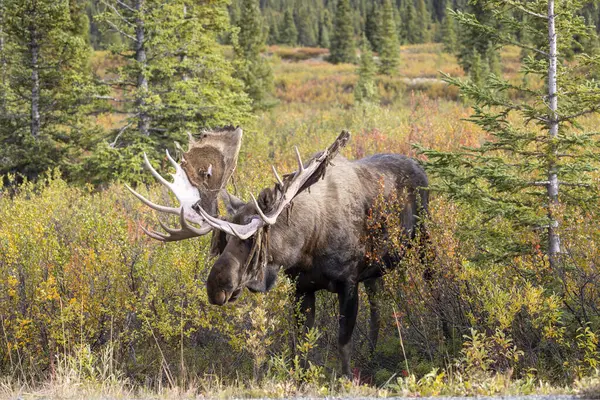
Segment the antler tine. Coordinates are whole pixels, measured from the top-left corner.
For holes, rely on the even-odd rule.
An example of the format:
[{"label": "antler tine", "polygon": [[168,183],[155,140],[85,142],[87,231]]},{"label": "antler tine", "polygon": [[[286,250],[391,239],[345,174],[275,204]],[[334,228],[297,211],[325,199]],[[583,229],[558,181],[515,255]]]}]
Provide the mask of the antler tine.
[{"label": "antler tine", "polygon": [[316,157],[312,158],[306,167],[304,167],[298,148],[294,147],[298,164],[298,169],[288,182],[284,190],[282,181],[274,167],[272,168],[278,182],[282,186],[281,195],[271,214],[267,215],[262,211],[255,197],[251,195],[254,207],[259,218],[253,218],[247,225],[240,225],[231,223],[211,216],[197,203],[191,207],[210,225],[215,228],[244,240],[255,234],[262,226],[275,224],[279,215],[294,200],[295,196],[303,190],[305,186],[314,183],[310,179],[317,180],[313,177],[320,178],[323,174],[325,170],[320,170],[321,167],[325,168],[330,159],[338,153],[339,149],[345,145],[349,137],[348,132],[344,131],[338,136],[335,142]]},{"label": "antler tine", "polygon": [[136,197],[145,204],[149,207],[155,210],[172,214],[179,214],[179,209],[172,207],[165,206],[159,205],[147,199],[127,185],[125,185],[128,190]]},{"label": "antler tine", "polygon": [[274,165],[271,165],[272,170],[274,174],[278,184],[282,187],[280,188],[283,189],[284,185],[284,184],[276,169]]},{"label": "antler tine", "polygon": [[196,204],[194,208],[204,219],[209,225],[226,233],[237,237],[242,240],[247,239],[256,233],[257,230],[264,225],[264,222],[254,218],[248,225],[239,225],[213,217],[204,210],[200,205]]},{"label": "antler tine", "polygon": [[166,242],[167,237],[166,236],[161,234],[158,232],[152,231],[147,229],[142,225],[140,223],[140,227],[145,234],[154,239],[161,241]]},{"label": "antler tine", "polygon": [[250,194],[254,204],[254,206],[257,212],[261,218],[266,224],[271,225],[275,223],[276,221],[276,217],[274,218],[266,216],[261,209],[254,195]]},{"label": "antler tine", "polygon": [[200,236],[204,235],[208,233],[212,230],[212,226],[208,225],[201,229],[198,229],[188,223],[187,219],[185,217],[184,210],[182,206],[180,216],[180,223],[183,229],[187,230],[195,234]]},{"label": "antler tine", "polygon": [[164,185],[170,189],[172,189],[172,185],[153,168],[145,152],[143,155],[145,164],[147,168],[151,171],[152,175],[157,179]]},{"label": "antler tine", "polygon": [[167,148],[165,151],[168,159],[174,167],[175,168],[178,173],[180,168],[181,168],[177,163],[171,156]]},{"label": "antler tine", "polygon": [[182,206],[178,212],[180,219],[181,229],[175,229],[168,227],[159,217],[158,221],[160,225],[168,234],[164,234],[160,232],[148,230],[141,226],[142,230],[149,236],[160,241],[167,242],[177,241],[204,235],[210,232],[213,229],[210,225],[200,229],[196,228],[188,223],[184,213],[184,209]]},{"label": "antler tine", "polygon": [[[173,183],[168,181],[153,168],[146,154],[143,155],[145,165],[158,180],[172,192],[180,203],[180,207],[176,208],[159,205],[145,198],[130,187],[126,185],[127,189],[136,197],[146,205],[155,210],[175,215],[179,215],[181,229],[169,228],[159,217],[159,223],[166,233],[153,231],[142,227],[142,230],[149,236],[155,239],[165,242],[175,241],[205,235],[212,230],[212,226],[206,224],[204,220],[196,213],[191,209],[191,205],[196,203],[200,198],[200,194],[197,188],[192,185],[183,169],[173,158],[167,149],[166,154],[169,161],[176,170],[175,174],[171,174],[173,178]],[[201,227],[192,226],[191,223],[197,224]]]},{"label": "antler tine", "polygon": [[295,151],[297,159],[298,165],[298,172],[303,172],[305,168],[304,167],[299,151],[297,146],[294,146]]}]

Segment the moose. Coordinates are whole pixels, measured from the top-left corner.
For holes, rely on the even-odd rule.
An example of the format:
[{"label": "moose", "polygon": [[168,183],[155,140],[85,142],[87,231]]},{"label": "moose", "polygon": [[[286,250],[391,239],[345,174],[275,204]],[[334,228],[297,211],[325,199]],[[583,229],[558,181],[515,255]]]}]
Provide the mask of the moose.
[{"label": "moose", "polygon": [[[274,286],[278,272],[282,270],[295,281],[296,298],[305,317],[305,328],[313,327],[315,317],[315,291],[326,290],[336,293],[339,301],[339,322],[338,343],[343,375],[351,376],[350,361],[351,339],[358,312],[358,283],[365,282],[369,295],[376,288],[376,280],[398,261],[398,255],[387,249],[378,249],[380,262],[373,262],[366,254],[371,251],[366,223],[378,197],[391,198],[394,194],[403,193],[400,219],[404,235],[411,240],[422,225],[419,220],[427,212],[428,198],[428,181],[425,172],[416,161],[406,156],[394,154],[378,154],[351,162],[337,153],[349,141],[349,135],[345,130],[327,149],[315,155],[305,165],[296,147],[297,170],[281,178],[274,167],[275,187],[263,189],[257,199],[251,194],[251,201],[244,202],[225,192],[222,196],[227,208],[227,217],[219,219],[213,209],[206,209],[200,197],[190,207],[197,215],[191,214],[189,208],[193,200],[180,194],[174,184],[168,184],[179,199],[185,199],[179,210],[170,208],[168,212],[180,214],[181,230],[171,229],[161,224],[168,234],[146,231],[151,236],[164,241],[172,241],[204,234],[213,229],[212,253],[218,256],[208,276],[207,291],[209,302],[220,306],[236,300],[245,287],[254,292],[266,292]],[[137,194],[138,198],[159,211],[167,211]],[[371,309],[371,323],[377,323],[376,309]],[[371,335],[376,340],[377,327],[371,326]],[[189,222],[199,224],[198,228],[191,226]],[[176,175],[176,181],[186,179]]]}]

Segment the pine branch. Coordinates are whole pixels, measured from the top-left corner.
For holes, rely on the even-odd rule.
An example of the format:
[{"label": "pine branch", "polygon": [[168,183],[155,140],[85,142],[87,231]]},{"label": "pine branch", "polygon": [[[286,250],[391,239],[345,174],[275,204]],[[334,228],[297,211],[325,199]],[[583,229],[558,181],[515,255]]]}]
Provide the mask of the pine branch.
[{"label": "pine branch", "polygon": [[[135,28],[135,25],[128,20],[129,19],[125,17],[112,5],[105,1],[104,4],[113,10],[113,11],[122,21],[130,26]],[[111,22],[108,20],[106,20],[106,22]],[[132,10],[132,11],[136,12],[133,10]]]},{"label": "pine branch", "polygon": [[519,4],[513,1],[508,0],[506,2],[521,11],[527,14],[528,15],[546,20],[548,20],[548,16],[533,11],[527,8],[521,4]]},{"label": "pine branch", "polygon": [[105,20],[106,23],[117,32],[121,34],[126,37],[135,42],[137,41],[137,39],[131,35],[125,32],[114,24],[113,22],[109,20]]},{"label": "pine branch", "polygon": [[565,121],[573,119],[588,114],[597,112],[600,108],[600,106],[594,106],[576,113],[570,115],[564,116],[558,118],[559,121]]},{"label": "pine branch", "polygon": [[[120,0],[116,0],[116,2],[124,8],[125,8],[131,12],[135,13],[137,11],[122,1]],[[107,2],[102,2],[105,3]]]}]

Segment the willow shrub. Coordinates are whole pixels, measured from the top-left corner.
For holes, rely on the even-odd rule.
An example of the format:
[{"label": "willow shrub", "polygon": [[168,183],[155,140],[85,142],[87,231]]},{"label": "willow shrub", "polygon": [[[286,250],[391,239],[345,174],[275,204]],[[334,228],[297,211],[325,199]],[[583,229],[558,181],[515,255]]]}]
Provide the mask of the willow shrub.
[{"label": "willow shrub", "polygon": [[[156,227],[156,215],[117,184],[101,192],[69,186],[55,174],[37,183],[3,188],[0,192],[0,373],[24,381],[38,381],[69,364],[93,380],[102,380],[108,368],[136,383],[177,385],[198,378],[229,381],[286,380],[300,386],[308,381],[322,385],[338,369],[337,344],[337,301],[335,295],[321,291],[318,297],[316,330],[307,337],[296,339],[294,319],[295,307],[291,299],[292,283],[280,276],[278,286],[267,295],[244,294],[237,302],[221,308],[209,305],[204,284],[212,261],[207,260],[209,237],[162,244],[143,235],[138,222]],[[561,270],[551,271],[542,253],[495,262],[478,260],[475,256],[486,249],[476,247],[468,232],[471,224],[487,223],[470,210],[437,197],[431,203],[429,262],[424,266],[416,249],[404,249],[405,257],[387,277],[380,298],[382,321],[379,343],[372,357],[368,339],[368,304],[362,292],[359,318],[354,336],[354,365],[365,381],[402,387],[411,382],[397,381],[404,376],[427,376],[434,368],[453,370],[452,376],[474,377],[495,375],[549,379],[566,383],[598,368],[599,272],[600,219],[596,210],[564,223],[563,244],[567,250]],[[169,202],[169,196],[163,188],[137,189],[159,202]],[[498,235],[515,234],[499,220],[494,222]],[[530,231],[527,236],[534,250],[539,246],[539,236]],[[393,205],[386,204],[387,215],[394,216]],[[402,241],[395,240],[389,245],[402,247]],[[252,186],[265,186],[265,182],[252,181]],[[309,371],[300,368],[308,360]],[[297,354],[289,350],[295,342]]]},{"label": "willow shrub", "polygon": [[[100,364],[102,351],[110,347],[116,368],[135,381],[147,383],[157,379],[174,383],[189,376],[218,371],[221,376],[252,375],[252,370],[266,362],[266,349],[281,348],[288,339],[292,307],[288,300],[289,285],[282,284],[264,303],[259,296],[246,296],[234,306],[220,308],[209,305],[204,284],[211,264],[207,258],[209,238],[194,239],[165,245],[145,236],[137,222],[156,227],[156,215],[120,186],[113,186],[101,192],[69,186],[55,174],[37,183],[1,189],[0,201],[0,372],[21,380],[36,380],[55,372],[57,361],[72,357],[76,358],[87,348]],[[151,188],[149,193],[140,188],[143,193],[166,202],[168,196],[162,188]]]},{"label": "willow shrub", "polygon": [[[477,224],[492,224],[498,235],[518,235],[503,220],[487,221],[466,207],[454,205],[443,198],[434,196],[431,206],[431,216],[427,223],[431,241],[425,265],[416,249],[401,249],[401,244],[392,241],[391,246],[407,253],[396,269],[385,276],[385,290],[382,296],[386,317],[378,359],[387,361],[376,365],[381,382],[397,371],[423,376],[434,368],[450,369],[455,377],[461,375],[470,384],[481,380],[469,378],[499,374],[515,378],[536,378],[564,383],[594,373],[600,360],[598,341],[600,325],[600,262],[598,250],[600,225],[597,211],[589,211],[574,219],[564,221],[563,244],[566,250],[559,269],[551,270],[547,259],[540,251],[540,236],[535,232],[520,232],[533,248],[530,255],[494,261],[478,258],[486,249],[478,246],[469,233]],[[398,329],[401,333],[407,361],[403,358]],[[398,223],[388,216],[388,222],[392,227]],[[478,394],[468,390],[464,393]]]}]

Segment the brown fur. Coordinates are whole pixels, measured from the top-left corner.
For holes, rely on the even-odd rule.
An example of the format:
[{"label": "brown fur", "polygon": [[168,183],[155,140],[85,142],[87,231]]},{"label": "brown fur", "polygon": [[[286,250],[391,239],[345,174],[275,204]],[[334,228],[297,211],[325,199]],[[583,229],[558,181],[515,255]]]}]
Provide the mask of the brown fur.
[{"label": "brown fur", "polygon": [[[316,181],[309,189],[299,193],[293,201],[292,206],[282,213],[275,224],[271,226],[266,251],[267,262],[262,273],[263,280],[250,280],[246,268],[254,243],[255,237],[244,240],[229,236],[228,242],[215,246],[221,253],[211,270],[207,283],[208,299],[214,304],[221,305],[238,297],[244,286],[253,291],[268,291],[274,284],[279,268],[296,280],[296,294],[302,310],[307,313],[306,326],[311,326],[314,321],[315,291],[324,289],[337,293],[340,304],[340,322],[339,341],[343,374],[350,375],[350,340],[356,319],[358,307],[358,283],[379,277],[385,269],[394,267],[396,259],[393,255],[383,254],[382,263],[374,268],[366,256],[369,246],[367,242],[367,217],[383,187],[384,195],[389,197],[393,192],[402,193],[406,200],[401,219],[404,230],[410,237],[414,237],[419,215],[427,211],[428,198],[426,174],[416,161],[404,156],[389,154],[380,154],[352,162],[340,156],[336,157],[326,171],[324,178]],[[240,224],[246,224],[253,218],[258,218],[251,203],[239,206],[231,221]],[[259,197],[259,204],[266,213],[281,193],[276,187],[263,190]],[[370,283],[371,291],[375,290],[376,285]]]}]

